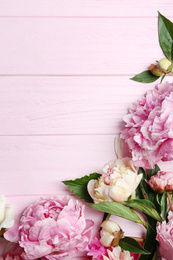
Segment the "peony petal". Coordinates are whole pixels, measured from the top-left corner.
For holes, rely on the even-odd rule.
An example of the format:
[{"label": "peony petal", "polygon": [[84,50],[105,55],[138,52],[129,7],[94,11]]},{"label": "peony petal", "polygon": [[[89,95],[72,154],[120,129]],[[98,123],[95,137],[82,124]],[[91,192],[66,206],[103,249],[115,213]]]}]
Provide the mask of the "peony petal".
[{"label": "peony petal", "polygon": [[16,243],[20,240],[19,233],[19,228],[20,226],[18,222],[15,222],[13,226],[7,230],[4,234],[5,239],[6,239],[12,242],[16,242]]}]

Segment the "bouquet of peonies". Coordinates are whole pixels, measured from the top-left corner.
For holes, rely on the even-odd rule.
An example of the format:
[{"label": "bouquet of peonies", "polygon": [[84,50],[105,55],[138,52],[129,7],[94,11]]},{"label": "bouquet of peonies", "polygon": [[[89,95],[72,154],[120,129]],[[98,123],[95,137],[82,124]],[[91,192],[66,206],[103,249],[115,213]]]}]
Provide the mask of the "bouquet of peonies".
[{"label": "bouquet of peonies", "polygon": [[[103,216],[103,220],[97,234],[93,235],[91,231],[94,223],[84,217],[84,206],[82,202],[69,196],[60,199],[56,197],[50,198],[43,198],[26,208],[20,218],[19,222],[14,222],[14,210],[12,205],[5,205],[5,197],[0,194],[0,243],[5,245],[0,260],[29,260],[40,259],[44,260],[73,259],[81,252],[85,252],[85,259],[98,260],[156,260],[158,255],[158,248],[162,259],[173,260],[173,244],[173,172],[168,172],[158,166],[159,161],[169,161],[173,159],[173,83],[162,83],[164,76],[173,72],[173,23],[159,13],[159,39],[160,45],[166,57],[159,61],[156,65],[152,64],[149,69],[135,76],[133,80],[141,82],[153,82],[161,76],[161,82],[148,92],[129,109],[129,113],[124,118],[125,128],[116,139],[115,145],[116,159],[105,164],[102,173],[93,173],[79,179],[62,181],[80,200],[84,200],[86,205],[100,212]],[[112,219],[112,215],[126,219],[144,227],[146,235],[145,237],[127,237],[121,227]]]}]

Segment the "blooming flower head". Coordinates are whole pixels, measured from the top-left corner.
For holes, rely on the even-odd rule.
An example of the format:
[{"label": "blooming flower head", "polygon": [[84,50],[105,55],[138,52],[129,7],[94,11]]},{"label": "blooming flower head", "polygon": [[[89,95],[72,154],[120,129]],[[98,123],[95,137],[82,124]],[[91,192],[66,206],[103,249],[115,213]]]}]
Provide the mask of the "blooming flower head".
[{"label": "blooming flower head", "polygon": [[173,173],[171,172],[169,172],[159,171],[156,175],[152,176],[147,182],[153,190],[159,193],[162,193],[168,191],[166,192],[170,192],[173,191]]},{"label": "blooming flower head", "polygon": [[103,246],[107,247],[116,246],[118,245],[120,240],[123,236],[123,232],[119,226],[118,224],[111,220],[105,220],[101,225],[102,228],[100,232],[100,241]]},{"label": "blooming flower head", "polygon": [[121,137],[125,140],[128,145],[131,152],[133,161],[135,161],[135,165],[147,168],[154,168],[154,165],[158,163],[160,160],[164,161],[168,161],[173,159],[173,83],[164,83],[156,86],[154,90],[150,90],[144,95],[142,99],[133,104],[129,110],[129,114],[124,117],[126,124],[125,128],[122,132]]},{"label": "blooming flower head", "polygon": [[137,170],[134,166],[130,158],[123,158],[122,160],[118,159],[114,161],[111,161],[105,165],[103,169],[104,173],[98,180],[90,180],[88,184],[88,191],[90,195],[93,199],[95,203],[100,202],[107,201],[111,201],[122,202],[128,199],[135,191],[142,177],[142,174],[137,175]]},{"label": "blooming flower head", "polygon": [[167,260],[172,260],[173,252],[173,213],[171,212],[168,216],[168,218],[169,220],[167,224],[166,221],[161,222],[163,223],[158,223],[157,228],[157,234],[156,239],[158,240],[159,244],[159,250],[161,257]]},{"label": "blooming flower head", "polygon": [[131,256],[129,252],[124,250],[122,251],[120,246],[106,248],[102,245],[98,239],[96,237],[92,239],[92,243],[89,246],[88,253],[87,255],[91,257],[88,259],[97,260],[134,260],[133,256]]},{"label": "blooming flower head", "polygon": [[[19,226],[16,231],[18,230],[18,238],[20,246],[24,249],[25,253],[22,254],[22,258],[30,260],[44,257],[44,259],[61,259],[66,256],[72,256],[79,251],[83,251],[86,247],[90,241],[91,229],[94,223],[90,220],[85,220],[84,215],[84,206],[79,202],[68,197],[65,197],[61,200],[54,198],[40,199],[39,201],[31,205],[24,211],[20,220]],[[5,234],[5,239],[12,240],[14,232],[13,228],[8,230]]]},{"label": "blooming flower head", "polygon": [[101,260],[103,260],[103,255],[107,255],[107,249],[101,244],[99,239],[97,237],[93,237],[91,243],[92,244],[89,244],[87,251],[88,251],[87,256],[88,256],[92,259]]},{"label": "blooming flower head", "polygon": [[5,205],[5,198],[3,194],[0,194],[0,231],[3,228],[9,228],[13,226],[14,222],[14,208],[12,204],[9,204]]}]

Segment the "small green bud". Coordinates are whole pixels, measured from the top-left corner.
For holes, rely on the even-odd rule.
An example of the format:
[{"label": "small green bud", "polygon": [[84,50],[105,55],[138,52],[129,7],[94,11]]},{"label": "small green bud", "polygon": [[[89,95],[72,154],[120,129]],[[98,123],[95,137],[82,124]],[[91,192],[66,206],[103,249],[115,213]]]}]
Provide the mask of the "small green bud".
[{"label": "small green bud", "polygon": [[172,62],[168,59],[166,58],[164,58],[160,60],[157,65],[157,68],[163,72],[164,73],[168,73],[172,70],[173,66]]},{"label": "small green bud", "polygon": [[150,67],[151,68],[149,68],[153,75],[157,76],[161,76],[163,73],[163,71],[162,71],[155,66],[157,65],[151,64]]}]

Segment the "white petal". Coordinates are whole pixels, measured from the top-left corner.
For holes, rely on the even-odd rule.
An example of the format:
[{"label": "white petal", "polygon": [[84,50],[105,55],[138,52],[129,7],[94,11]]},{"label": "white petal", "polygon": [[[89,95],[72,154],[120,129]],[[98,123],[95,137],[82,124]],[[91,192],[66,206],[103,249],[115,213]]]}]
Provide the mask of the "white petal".
[{"label": "white petal", "polygon": [[118,224],[117,226],[117,223],[111,220],[105,220],[101,225],[101,227],[110,233],[112,233],[116,231],[120,231],[120,228]]},{"label": "white petal", "polygon": [[14,224],[14,219],[8,218],[7,218],[3,221],[2,222],[0,225],[0,229],[3,228],[11,228]]},{"label": "white petal", "polygon": [[15,215],[14,206],[11,204],[7,204],[5,207],[5,217],[3,218],[9,218],[14,219]]},{"label": "white petal", "polygon": [[106,247],[110,247],[113,239],[114,239],[114,236],[109,233],[105,231],[101,232],[100,233],[101,237],[100,240],[101,244]]},{"label": "white petal", "polygon": [[93,179],[89,181],[87,187],[88,192],[90,196],[91,196],[94,201],[96,200],[95,195],[95,184],[97,181],[98,180],[93,180]]}]

